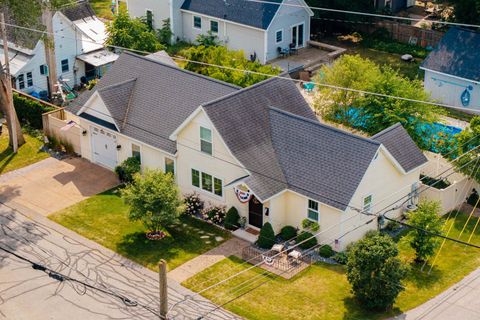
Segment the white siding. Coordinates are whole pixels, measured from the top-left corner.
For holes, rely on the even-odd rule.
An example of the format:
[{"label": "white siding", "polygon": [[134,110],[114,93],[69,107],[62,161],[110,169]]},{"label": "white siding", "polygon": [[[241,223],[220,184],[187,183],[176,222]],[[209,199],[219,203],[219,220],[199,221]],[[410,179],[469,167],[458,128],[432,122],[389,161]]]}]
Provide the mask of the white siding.
[{"label": "white siding", "polygon": [[[182,11],[183,31],[183,40],[190,42],[194,42],[199,34],[206,34],[210,29],[210,20],[218,21],[218,33],[217,35],[220,41],[230,49],[235,50],[243,50],[246,58],[250,58],[250,55],[256,53],[257,58],[264,64],[265,44],[265,32],[266,31],[236,24],[226,21],[198,14]],[[193,16],[198,16],[202,18],[202,22],[201,29],[197,29],[193,27]]]},{"label": "white siding", "polygon": [[154,29],[158,29],[162,27],[163,20],[170,18],[170,0],[127,0],[127,4],[128,12],[131,17],[138,18],[146,16],[146,11],[148,10],[152,11],[153,15],[153,25]]},{"label": "white siding", "polygon": [[447,104],[452,106],[464,108],[461,102],[461,95],[467,87],[471,86],[472,90],[469,90],[471,97],[470,104],[466,108],[480,109],[480,85],[476,83],[452,77],[427,70],[425,70],[425,75],[424,84],[425,90],[431,94],[431,98],[444,104]]},{"label": "white siding", "polygon": [[[287,48],[292,41],[292,27],[301,23],[304,23],[304,31],[303,35],[304,39],[304,46],[306,46],[308,40],[310,40],[310,15],[308,11],[296,5],[304,5],[303,2],[296,0],[286,0],[284,4],[291,4],[296,6],[284,5],[278,10],[277,14],[269,27],[267,38],[266,60],[272,60],[278,56],[277,47]],[[281,43],[276,43],[276,32],[279,30],[283,30],[283,39]]]}]

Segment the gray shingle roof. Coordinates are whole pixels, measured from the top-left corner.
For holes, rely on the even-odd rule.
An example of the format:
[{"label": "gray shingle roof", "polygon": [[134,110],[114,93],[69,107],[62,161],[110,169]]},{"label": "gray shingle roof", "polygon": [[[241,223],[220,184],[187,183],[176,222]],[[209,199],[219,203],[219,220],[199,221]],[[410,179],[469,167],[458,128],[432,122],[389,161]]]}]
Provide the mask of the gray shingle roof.
[{"label": "gray shingle roof", "polygon": [[[202,104],[237,91],[238,87],[177,68],[128,52],[124,52],[105,75],[91,91],[86,91],[66,109],[76,114],[95,91],[99,91],[100,95],[107,98],[106,104],[108,104],[113,116],[121,123],[125,122],[121,115],[125,114],[126,102],[117,104],[117,99],[125,99],[129,95],[124,92],[129,82],[131,86],[130,105],[125,125],[120,130],[123,134],[173,154],[176,150],[176,143],[168,139],[171,134],[192,112]],[[136,79],[134,87],[131,81],[125,83],[125,79]],[[118,95],[123,98],[114,98]]]},{"label": "gray shingle roof", "polygon": [[90,17],[92,17],[96,16],[94,11],[90,4],[87,0],[81,0],[76,3],[61,10],[61,11],[70,21],[74,21]]},{"label": "gray shingle roof", "polygon": [[407,132],[400,123],[398,123],[378,133],[371,138],[383,144],[406,172],[408,172],[427,162],[428,160],[411,138]]},{"label": "gray shingle roof", "polygon": [[185,10],[207,15],[218,18],[250,26],[266,30],[270,24],[274,17],[283,0],[271,0],[268,2],[274,2],[279,4],[247,1],[241,0],[185,0],[181,8]]},{"label": "gray shingle roof", "polygon": [[480,32],[455,27],[448,30],[436,47],[423,62],[421,67],[431,70],[475,81],[480,81]]},{"label": "gray shingle roof", "polygon": [[127,115],[127,111],[130,104],[131,98],[136,81],[136,79],[130,79],[123,82],[113,85],[105,87],[98,89],[98,92],[119,129],[122,130],[124,126],[124,122]]},{"label": "gray shingle roof", "polygon": [[268,80],[251,87],[232,94],[228,97],[215,101],[204,106],[206,112],[227,145],[234,155],[251,174],[244,181],[260,199],[264,200],[287,188],[296,191],[309,197],[343,210],[349,202],[376,152],[380,143],[350,134],[319,123],[315,115],[301,95],[293,82],[277,78]]}]

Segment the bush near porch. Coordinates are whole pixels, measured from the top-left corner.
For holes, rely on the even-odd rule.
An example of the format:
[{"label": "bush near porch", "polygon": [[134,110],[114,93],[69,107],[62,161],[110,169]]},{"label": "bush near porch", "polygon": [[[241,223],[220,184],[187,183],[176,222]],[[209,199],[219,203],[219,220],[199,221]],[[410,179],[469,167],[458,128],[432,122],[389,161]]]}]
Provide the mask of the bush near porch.
[{"label": "bush near porch", "polygon": [[168,235],[161,240],[157,241],[148,240],[145,235],[145,230],[141,222],[130,222],[127,217],[128,207],[119,196],[118,188],[94,196],[66,209],[48,216],[50,219],[144,266],[156,271],[158,270],[158,263],[161,258],[167,260],[169,271],[193,258],[215,247],[230,237],[229,233],[207,223],[186,215],[181,216],[178,223],[164,230]]},{"label": "bush near porch", "polygon": [[[457,282],[480,266],[480,252],[474,248],[447,241],[431,273],[428,274],[429,264],[423,273],[420,269],[422,265],[412,264],[416,255],[409,245],[409,233],[400,236],[398,240],[400,259],[409,266],[407,277],[403,284],[406,288],[399,296],[392,310],[375,313],[363,309],[353,297],[345,273],[345,267],[338,265],[315,264],[290,280],[268,275],[271,280],[254,290],[224,306],[227,309],[249,319],[321,319],[330,320],[383,319],[413,308],[429,300]],[[194,291],[198,291],[239,271],[246,269],[251,266],[234,257],[229,257],[182,283]],[[245,292],[266,279],[262,277],[242,290],[234,287],[255,276],[264,273],[263,269],[255,268],[215,288],[205,291],[203,295],[219,305]],[[454,213],[444,219],[447,223],[443,230],[447,230],[453,222],[453,226],[450,236],[457,239],[468,217],[462,213],[454,221]],[[466,241],[472,232],[478,218],[472,218],[460,239]],[[480,230],[477,230],[470,243],[480,244]],[[217,280],[205,281],[219,276]],[[235,290],[235,295],[231,294],[230,290]]]}]

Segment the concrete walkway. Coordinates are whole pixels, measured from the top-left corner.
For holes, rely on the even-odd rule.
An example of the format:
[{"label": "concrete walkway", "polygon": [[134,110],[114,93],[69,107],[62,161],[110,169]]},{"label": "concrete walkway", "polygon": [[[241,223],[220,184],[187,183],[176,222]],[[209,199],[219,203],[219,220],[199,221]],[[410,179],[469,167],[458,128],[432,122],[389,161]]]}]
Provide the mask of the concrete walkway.
[{"label": "concrete walkway", "polygon": [[207,252],[185,263],[168,273],[169,277],[180,283],[220,261],[232,255],[241,256],[241,250],[250,244],[244,240],[235,237],[228,240],[219,246],[214,248]]},{"label": "concrete walkway", "polygon": [[0,176],[0,201],[7,204],[19,205],[44,215],[58,211],[98,193],[102,192],[115,186],[119,183],[115,173],[81,158],[72,158],[64,160],[58,160],[54,158],[48,158],[32,165],[4,174]]}]

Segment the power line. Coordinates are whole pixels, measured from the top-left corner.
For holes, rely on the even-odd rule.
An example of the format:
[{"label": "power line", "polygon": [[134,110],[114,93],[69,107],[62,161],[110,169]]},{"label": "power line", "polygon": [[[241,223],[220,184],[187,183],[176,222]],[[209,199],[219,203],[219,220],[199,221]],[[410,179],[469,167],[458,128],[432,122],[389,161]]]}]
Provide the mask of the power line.
[{"label": "power line", "polygon": [[[327,84],[318,82],[310,81],[312,83],[320,87],[324,87],[332,89],[341,90],[357,93],[376,96],[384,98],[391,98],[413,103],[417,103],[448,108],[474,114],[480,114],[480,111],[467,108],[440,103],[396,96],[385,94],[350,88]],[[280,75],[274,75],[255,71],[246,69],[241,69],[192,60],[183,57],[175,56],[171,56],[172,59],[211,67],[216,67],[221,69],[252,74],[262,76],[269,78],[277,78],[291,81],[299,83],[303,83],[304,81],[297,79],[293,79],[289,77]],[[82,40],[83,42],[90,43],[121,50],[125,50],[142,54],[152,54],[150,52],[122,47],[109,44],[105,44],[94,41]],[[5,23],[6,26],[47,34],[57,35],[54,33],[50,33],[37,29],[25,27],[13,24]],[[78,40],[73,38],[63,36],[59,36],[63,39]]]}]

